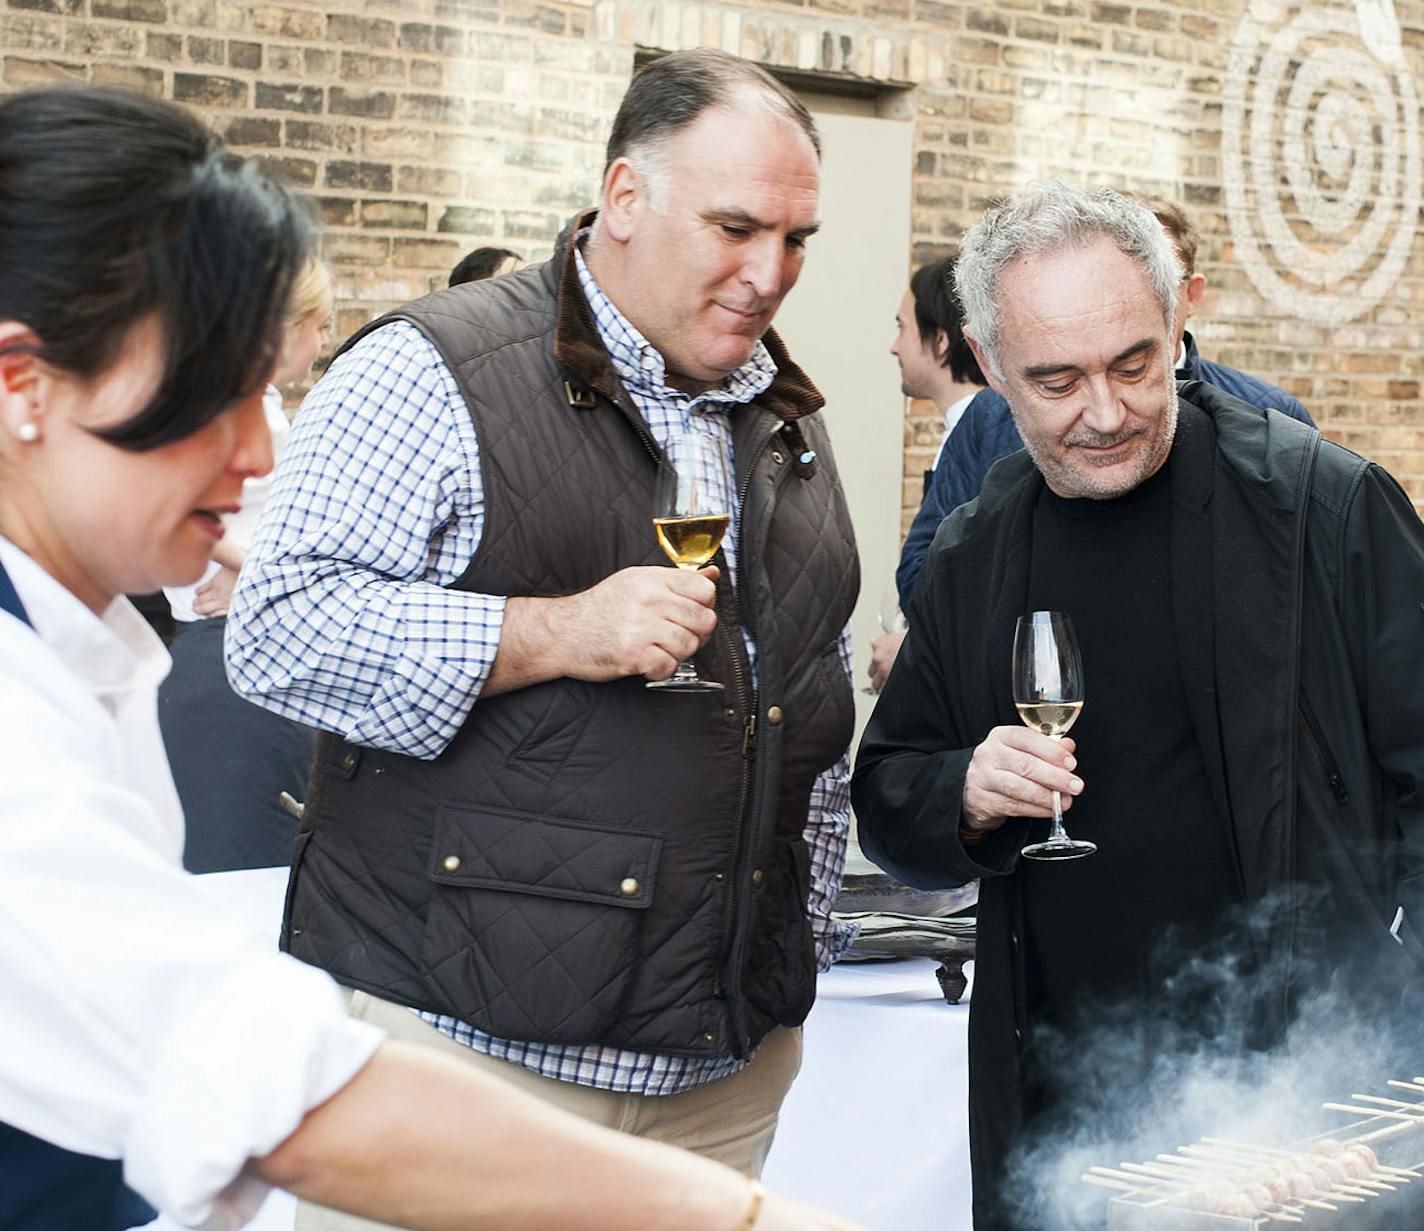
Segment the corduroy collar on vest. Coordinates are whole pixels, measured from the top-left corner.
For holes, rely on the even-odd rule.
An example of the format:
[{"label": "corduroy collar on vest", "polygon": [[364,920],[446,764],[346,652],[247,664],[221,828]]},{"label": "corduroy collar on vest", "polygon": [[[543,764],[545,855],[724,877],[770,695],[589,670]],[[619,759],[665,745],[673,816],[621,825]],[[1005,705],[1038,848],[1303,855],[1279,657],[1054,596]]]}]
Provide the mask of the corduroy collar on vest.
[{"label": "corduroy collar on vest", "polygon": [[[558,300],[554,358],[584,385],[611,400],[616,400],[617,380],[580,285],[574,253],[574,237],[593,223],[597,210],[588,210],[572,219],[558,239],[550,267],[558,279]],[[778,370],[770,387],[755,400],[755,404],[789,421],[811,414],[824,407],[824,397],[800,368],[792,361],[775,331],[768,329],[762,340]]]}]

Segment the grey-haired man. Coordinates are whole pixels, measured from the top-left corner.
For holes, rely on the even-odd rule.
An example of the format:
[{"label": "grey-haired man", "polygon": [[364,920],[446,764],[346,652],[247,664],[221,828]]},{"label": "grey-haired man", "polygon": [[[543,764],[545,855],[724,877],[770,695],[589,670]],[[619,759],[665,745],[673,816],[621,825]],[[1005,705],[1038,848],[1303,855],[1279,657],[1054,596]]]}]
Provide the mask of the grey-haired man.
[{"label": "grey-haired man", "polygon": [[[1424,533],[1409,501],[1386,473],[1276,411],[1261,411],[1201,383],[1173,380],[1173,324],[1181,269],[1165,233],[1147,210],[1106,190],[1089,194],[1055,183],[1031,191],[986,216],[965,238],[955,273],[968,335],[990,384],[1007,399],[1027,450],[997,463],[977,500],[953,512],[938,532],[912,605],[909,634],[862,742],[852,790],[864,847],[875,861],[910,884],[935,888],[980,878],[978,949],[969,1039],[976,1228],[1076,1226],[1064,1209],[1024,1211],[1009,1178],[1031,1144],[1065,1139],[1076,1107],[1146,1107],[1155,1050],[1189,1037],[1197,1047],[1274,1044],[1287,1029],[1287,1006],[1323,972],[1398,967],[1374,992],[1418,982],[1418,856],[1424,825],[1424,694],[1420,690]],[[1071,737],[1058,740],[1020,724],[1013,707],[1010,660],[1016,617],[1030,610],[1067,611],[1080,639],[1088,699]],[[1097,843],[1097,853],[1067,864],[1021,859],[1021,847],[1043,834],[1055,790],[1062,794],[1071,834]],[[1230,1003],[1191,978],[1222,950],[1259,970]],[[1125,1019],[1133,1029],[1090,1080],[1073,1060]],[[1239,950],[1227,921],[1269,904]],[[1401,904],[1407,917],[1397,945],[1389,926]]]}]

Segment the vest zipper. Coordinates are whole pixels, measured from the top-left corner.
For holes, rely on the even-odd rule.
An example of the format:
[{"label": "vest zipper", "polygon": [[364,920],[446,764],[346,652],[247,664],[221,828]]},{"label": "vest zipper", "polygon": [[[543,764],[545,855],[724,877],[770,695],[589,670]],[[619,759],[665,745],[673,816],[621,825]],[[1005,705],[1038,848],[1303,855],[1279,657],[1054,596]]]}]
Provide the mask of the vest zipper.
[{"label": "vest zipper", "polygon": [[[743,718],[740,802],[733,832],[731,886],[724,904],[722,956],[714,984],[714,995],[725,997],[733,1038],[733,1052],[739,1058],[746,1058],[750,1048],[744,1012],[739,1002],[740,984],[736,938],[737,905],[741,896],[741,868],[745,855],[744,831],[753,790],[753,769],[755,761],[757,699],[738,654],[742,611],[731,586],[724,606],[732,619],[726,620],[719,609],[716,635],[723,637],[727,661],[731,666],[734,690]],[[756,465],[783,425],[779,425],[764,436],[750,460],[737,493],[738,529],[745,529],[745,504]],[[642,418],[615,400],[655,461],[661,466],[664,457]],[[755,630],[748,619],[748,629],[755,644]],[[731,973],[733,986],[728,986],[727,972]],[[749,557],[743,552],[742,561],[745,566]]]},{"label": "vest zipper", "polygon": [[[729,589],[729,620],[724,621],[719,611],[718,634],[726,637],[727,661],[732,665],[733,685],[743,716],[740,804],[733,832],[732,885],[724,904],[722,956],[714,993],[726,998],[736,1056],[744,1058],[750,1049],[744,1009],[741,1004],[740,955],[736,928],[744,882],[750,882],[742,873],[746,855],[745,828],[753,799],[757,721],[757,693],[744,673],[737,652],[743,613],[734,592]],[[746,530],[745,508],[752,478],[762,456],[780,430],[780,424],[764,436],[748,463],[737,492],[738,524],[740,531]],[[740,546],[743,569],[750,564],[748,536],[742,532]],[[753,644],[757,640],[751,619],[746,622]]]}]

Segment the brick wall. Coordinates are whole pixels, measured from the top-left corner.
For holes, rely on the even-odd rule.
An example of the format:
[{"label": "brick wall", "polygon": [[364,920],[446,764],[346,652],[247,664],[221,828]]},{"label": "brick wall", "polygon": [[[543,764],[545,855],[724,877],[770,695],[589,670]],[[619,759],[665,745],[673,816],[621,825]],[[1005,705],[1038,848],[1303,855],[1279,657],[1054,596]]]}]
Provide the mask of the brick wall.
[{"label": "brick wall", "polygon": [[[1397,0],[1398,25],[1357,17],[1353,4],[1312,4],[1305,17],[1284,5],[1258,25],[1242,0],[1118,3],[1089,0],[807,0],[803,3],[679,3],[648,0],[333,0],[251,4],[217,0],[0,0],[0,84],[5,90],[65,77],[121,85],[181,101],[199,111],[240,151],[257,155],[315,199],[326,222],[341,332],[437,284],[468,247],[495,242],[534,258],[547,252],[563,220],[595,194],[607,128],[632,68],[636,49],[716,44],[774,65],[904,86],[895,106],[915,116],[914,259],[941,255],[991,198],[1043,175],[1112,183],[1183,200],[1205,234],[1200,263],[1212,286],[1195,330],[1206,354],[1278,383],[1303,399],[1330,435],[1389,466],[1424,506],[1424,253],[1412,242],[1419,192],[1414,72],[1424,60],[1424,0]],[[939,437],[934,408],[914,404],[906,416],[906,515]],[[1362,149],[1394,148],[1396,163],[1362,176]],[[1261,58],[1272,43],[1287,52],[1278,62]]]}]

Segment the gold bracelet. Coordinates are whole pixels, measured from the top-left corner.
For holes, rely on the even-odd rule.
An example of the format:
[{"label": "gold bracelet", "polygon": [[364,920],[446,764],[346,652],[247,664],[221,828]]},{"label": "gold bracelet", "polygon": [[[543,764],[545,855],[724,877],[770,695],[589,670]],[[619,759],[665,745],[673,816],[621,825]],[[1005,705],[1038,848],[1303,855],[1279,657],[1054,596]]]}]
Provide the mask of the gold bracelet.
[{"label": "gold bracelet", "polygon": [[748,1177],[750,1192],[750,1201],[744,1218],[737,1231],[753,1231],[761,1213],[765,1196],[765,1188],[757,1178]]}]

